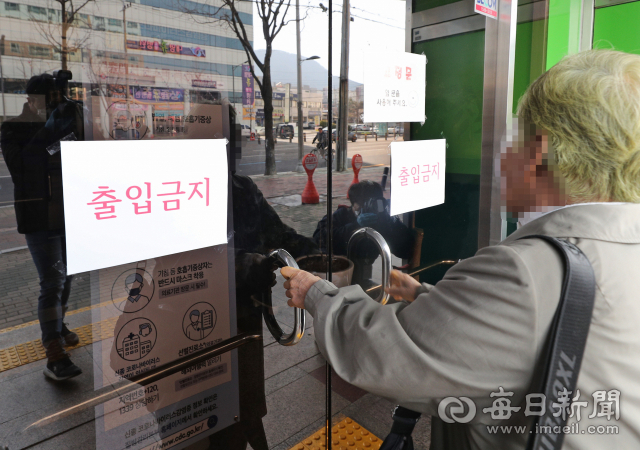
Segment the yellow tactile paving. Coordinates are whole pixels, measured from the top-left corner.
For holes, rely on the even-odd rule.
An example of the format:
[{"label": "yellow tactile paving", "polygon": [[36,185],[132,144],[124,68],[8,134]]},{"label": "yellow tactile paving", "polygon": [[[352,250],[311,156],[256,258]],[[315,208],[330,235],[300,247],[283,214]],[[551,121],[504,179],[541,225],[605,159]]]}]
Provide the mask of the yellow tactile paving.
[{"label": "yellow tactile paving", "polygon": [[[65,315],[65,317],[87,311],[105,306],[112,303],[112,301],[107,301],[94,305],[85,307],[72,311],[68,311]],[[36,320],[32,321],[26,323],[6,328],[0,330],[0,334],[1,334],[19,329],[25,328],[40,323]]]},{"label": "yellow tactile paving", "polygon": [[[345,418],[333,427],[331,437],[333,450],[352,450],[356,449],[379,450],[382,440],[351,419]],[[323,428],[294,446],[289,450],[321,450],[326,448],[325,441],[325,429]]]},{"label": "yellow tactile paving", "polygon": [[[0,350],[0,372],[8,370],[46,358],[45,351],[39,339],[31,341],[8,348]],[[76,348],[92,344],[92,343],[112,337],[114,328],[118,317],[115,317],[96,323],[83,326],[71,330],[78,334],[80,340],[79,344],[71,348]]]}]

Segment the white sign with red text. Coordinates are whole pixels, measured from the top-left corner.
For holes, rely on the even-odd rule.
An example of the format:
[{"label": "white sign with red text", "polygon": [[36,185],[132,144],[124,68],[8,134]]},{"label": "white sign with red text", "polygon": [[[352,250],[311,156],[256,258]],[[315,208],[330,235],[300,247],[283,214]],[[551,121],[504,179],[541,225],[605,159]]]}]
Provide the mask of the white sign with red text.
[{"label": "white sign with red text", "polygon": [[426,67],[426,56],[409,53],[391,53],[382,56],[378,54],[371,54],[365,57],[364,86],[364,122],[425,122]]},{"label": "white sign with red text", "polygon": [[61,142],[68,275],[226,243],[228,174],[225,138],[216,140],[100,141],[85,142],[73,141]]},{"label": "white sign with red text", "polygon": [[481,14],[494,19],[497,19],[498,9],[498,0],[474,0],[474,12]]},{"label": "white sign with red text", "polygon": [[391,205],[390,215],[396,215],[413,211],[445,203],[445,179],[446,145],[445,139],[432,140],[397,142],[391,143],[391,195],[390,200]]}]

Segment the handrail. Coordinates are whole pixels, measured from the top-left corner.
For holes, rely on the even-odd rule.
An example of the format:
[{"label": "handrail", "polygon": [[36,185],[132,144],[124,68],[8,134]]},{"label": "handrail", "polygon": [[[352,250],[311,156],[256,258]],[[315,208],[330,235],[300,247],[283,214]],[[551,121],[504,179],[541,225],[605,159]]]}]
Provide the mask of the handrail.
[{"label": "handrail", "polygon": [[[294,324],[292,332],[287,335],[285,335],[274,314],[271,296],[271,290],[263,294],[263,316],[268,329],[279,344],[285,346],[291,346],[296,344],[301,340],[304,335],[305,325],[305,313],[303,309],[297,308],[293,308],[294,312]],[[297,269],[298,265],[294,258],[284,249],[279,249],[271,252],[268,256],[275,259],[278,264],[282,267],[289,266]]]},{"label": "handrail", "polygon": [[[372,228],[365,227],[357,230],[352,234],[349,240],[347,253],[350,260],[355,262],[352,254],[356,244],[363,239],[369,239],[375,242],[382,258],[382,276],[383,284],[378,287],[390,288],[391,260],[391,252],[385,240],[380,233]],[[382,289],[375,300],[384,305],[388,302],[390,296]],[[367,292],[374,290],[370,289]]]},{"label": "handrail", "polygon": [[230,351],[250,342],[261,340],[262,335],[240,334],[207,348],[175,360],[148,371],[99,390],[95,397],[41,419],[28,426],[24,431],[37,427],[46,425],[68,416],[98,405],[137,389],[148,385],[219,355]]},{"label": "handrail", "polygon": [[[417,275],[422,272],[440,265],[446,264],[451,265],[455,265],[462,260],[453,261],[455,260],[444,260],[424,267],[420,267],[407,275],[414,277],[413,276]],[[382,285],[378,285],[370,288],[364,291],[368,293],[377,289],[381,289]]]}]

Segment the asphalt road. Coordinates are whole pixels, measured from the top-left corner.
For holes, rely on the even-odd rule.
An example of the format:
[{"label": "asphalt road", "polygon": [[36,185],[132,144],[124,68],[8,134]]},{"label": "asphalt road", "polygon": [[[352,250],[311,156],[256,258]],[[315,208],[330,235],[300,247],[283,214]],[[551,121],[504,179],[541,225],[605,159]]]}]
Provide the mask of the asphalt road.
[{"label": "asphalt road", "polygon": [[[363,158],[364,166],[377,165],[390,165],[390,151],[389,146],[393,139],[385,141],[383,137],[377,141],[370,139],[366,143],[363,139],[359,139],[355,142],[348,142],[347,153],[350,166],[350,158],[355,154],[360,154]],[[242,158],[237,161],[237,172],[242,175],[257,175],[264,174],[265,160],[264,139],[259,145],[257,141],[243,141]],[[295,140],[291,143],[287,141],[278,140],[276,147],[276,167],[278,172],[287,172],[295,170],[298,156],[297,144]],[[305,147],[305,154],[310,152],[314,148],[310,143],[312,139],[308,139]],[[320,167],[326,167],[325,161],[320,158]]]},{"label": "asphalt road", "polygon": [[5,162],[0,154],[0,207],[14,204],[13,203],[13,183],[10,176],[8,169]]}]

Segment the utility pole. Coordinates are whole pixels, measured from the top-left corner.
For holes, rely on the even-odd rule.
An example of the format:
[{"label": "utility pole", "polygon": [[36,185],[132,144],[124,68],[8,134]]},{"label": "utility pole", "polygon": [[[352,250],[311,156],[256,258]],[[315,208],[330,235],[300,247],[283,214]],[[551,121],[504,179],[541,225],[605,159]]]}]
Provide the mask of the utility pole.
[{"label": "utility pole", "polygon": [[123,25],[125,64],[125,75],[126,87],[125,96],[127,116],[127,120],[130,126],[128,133],[131,140],[134,135],[132,127],[134,126],[131,116],[130,107],[130,96],[129,73],[128,68],[129,62],[128,58],[127,37],[126,10],[127,9],[132,6],[130,2],[127,6],[124,0],[122,1],[123,7],[122,11],[123,13]]},{"label": "utility pole", "polygon": [[337,144],[337,171],[341,172],[347,170],[347,152],[348,130],[348,83],[349,61],[349,50],[350,8],[350,0],[343,0],[342,25],[341,60],[339,98],[339,112],[338,129],[337,133],[338,137]]},{"label": "utility pole", "polygon": [[5,35],[0,36],[0,90],[2,94],[3,119],[3,122],[6,121],[6,108],[5,101],[4,84],[4,80],[2,68],[2,55],[4,55]]},{"label": "utility pole", "polygon": [[296,0],[296,25],[297,47],[297,113],[298,121],[297,119],[298,137],[298,162],[295,171],[298,172],[303,172],[302,159],[304,156],[303,133],[303,129],[302,125],[303,121],[302,114],[302,86],[301,63],[301,46],[300,23],[299,4],[299,0]]}]

